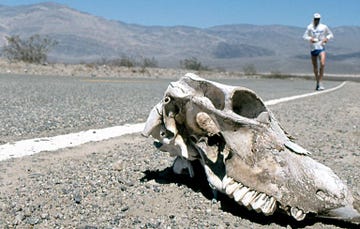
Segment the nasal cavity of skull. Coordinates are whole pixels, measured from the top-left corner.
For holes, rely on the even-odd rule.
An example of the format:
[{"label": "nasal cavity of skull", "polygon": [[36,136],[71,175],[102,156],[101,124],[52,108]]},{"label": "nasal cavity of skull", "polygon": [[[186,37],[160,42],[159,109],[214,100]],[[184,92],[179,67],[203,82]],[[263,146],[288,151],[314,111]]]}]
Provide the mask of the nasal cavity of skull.
[{"label": "nasal cavity of skull", "polygon": [[233,93],[232,100],[232,106],[233,112],[234,112],[239,115],[248,118],[255,118],[260,114],[265,111],[266,111],[266,108],[262,102],[253,92],[244,90],[238,90]]}]

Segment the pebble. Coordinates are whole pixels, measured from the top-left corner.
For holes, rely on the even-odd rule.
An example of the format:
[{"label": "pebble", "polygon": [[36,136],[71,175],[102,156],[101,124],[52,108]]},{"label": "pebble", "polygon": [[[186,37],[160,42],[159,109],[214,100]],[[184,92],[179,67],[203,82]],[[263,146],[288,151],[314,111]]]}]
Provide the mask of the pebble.
[{"label": "pebble", "polygon": [[74,200],[76,204],[80,204],[82,199],[81,195],[80,194],[76,194],[74,197]]}]

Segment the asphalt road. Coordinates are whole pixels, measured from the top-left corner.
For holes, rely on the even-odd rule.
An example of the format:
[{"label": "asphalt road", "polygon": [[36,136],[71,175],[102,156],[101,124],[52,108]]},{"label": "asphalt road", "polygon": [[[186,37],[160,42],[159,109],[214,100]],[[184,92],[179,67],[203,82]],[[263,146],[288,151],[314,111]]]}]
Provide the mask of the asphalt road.
[{"label": "asphalt road", "polygon": [[[94,142],[53,152],[43,152],[30,156],[0,161],[0,227],[33,228],[170,228],[262,228],[267,229],[290,228],[352,228],[349,224],[324,219],[310,218],[300,222],[282,213],[268,216],[249,211],[224,195],[220,195],[218,203],[212,203],[213,194],[203,173],[199,169],[194,179],[173,175],[171,167],[174,160],[166,153],[161,153],[153,147],[151,138],[144,138],[137,133],[99,142]],[[47,136],[93,128],[100,128],[134,122],[144,122],[151,108],[161,99],[165,89],[172,80],[138,79],[15,76],[0,76],[0,139],[4,142],[32,137]],[[359,151],[359,84],[350,82],[339,90],[329,93],[275,105],[270,108],[284,128],[295,138],[297,143],[312,152],[312,157],[332,169],[348,186],[356,198],[360,200]],[[265,101],[282,97],[314,92],[314,82],[309,80],[248,79],[216,80],[228,84],[245,86],[255,90]],[[341,84],[340,82],[324,82],[328,88]],[[354,207],[360,209],[359,200]]]},{"label": "asphalt road", "polygon": [[[153,106],[160,101],[169,83],[175,79],[150,79],[100,78],[66,77],[19,75],[0,75],[0,144],[23,139],[52,136],[96,128],[102,128],[132,123],[144,122]],[[255,79],[239,78],[237,79],[215,79],[219,82],[232,85],[245,86],[257,92],[264,101],[282,97],[313,92],[315,87],[313,80],[295,79]],[[341,84],[340,82],[328,81],[324,86],[331,87]]]}]

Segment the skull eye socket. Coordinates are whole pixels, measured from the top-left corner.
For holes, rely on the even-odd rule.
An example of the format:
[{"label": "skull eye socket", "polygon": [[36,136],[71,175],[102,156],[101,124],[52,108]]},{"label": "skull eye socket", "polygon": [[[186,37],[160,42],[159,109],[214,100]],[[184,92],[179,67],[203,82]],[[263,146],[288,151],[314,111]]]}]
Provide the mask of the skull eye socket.
[{"label": "skull eye socket", "polygon": [[234,112],[239,115],[248,118],[255,118],[261,113],[267,110],[263,103],[253,92],[245,90],[238,90],[233,93],[232,100],[232,106],[233,112]]},{"label": "skull eye socket", "polygon": [[225,96],[222,91],[218,90],[210,90],[206,92],[205,91],[205,96],[211,101],[215,108],[219,110],[223,110],[224,108],[225,102],[224,104]]},{"label": "skull eye socket", "polygon": [[225,95],[222,90],[209,83],[205,82],[202,82],[199,86],[203,92],[205,97],[206,97],[209,99],[216,109],[221,110],[223,110],[225,106]]}]

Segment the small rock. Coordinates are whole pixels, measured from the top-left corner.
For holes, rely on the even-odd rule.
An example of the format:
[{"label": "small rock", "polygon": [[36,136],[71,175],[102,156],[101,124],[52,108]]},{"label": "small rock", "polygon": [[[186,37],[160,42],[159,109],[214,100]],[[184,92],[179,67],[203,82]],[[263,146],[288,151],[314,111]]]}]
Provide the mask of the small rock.
[{"label": "small rock", "polygon": [[37,217],[30,217],[26,219],[27,223],[27,224],[34,225],[38,224],[40,221],[41,220]]},{"label": "small rock", "polygon": [[129,206],[126,206],[120,209],[122,210],[120,211],[124,212],[128,210],[129,210]]},{"label": "small rock", "polygon": [[80,204],[82,199],[82,196],[79,194],[75,194],[74,196],[74,200],[76,204]]},{"label": "small rock", "polygon": [[63,218],[63,214],[59,212],[55,214],[54,218],[57,219],[62,219]]},{"label": "small rock", "polygon": [[42,213],[41,215],[41,219],[49,219],[49,214],[47,213]]},{"label": "small rock", "polygon": [[113,164],[112,166],[113,170],[120,171],[122,171],[124,167],[124,166],[123,162],[119,160],[120,161],[118,161],[114,163]]},{"label": "small rock", "polygon": [[85,229],[97,229],[97,227],[95,226],[86,225],[84,228]]},{"label": "small rock", "polygon": [[25,218],[24,214],[20,213],[21,214],[17,214],[15,218],[14,224],[17,225],[21,223],[21,220],[22,222]]}]

